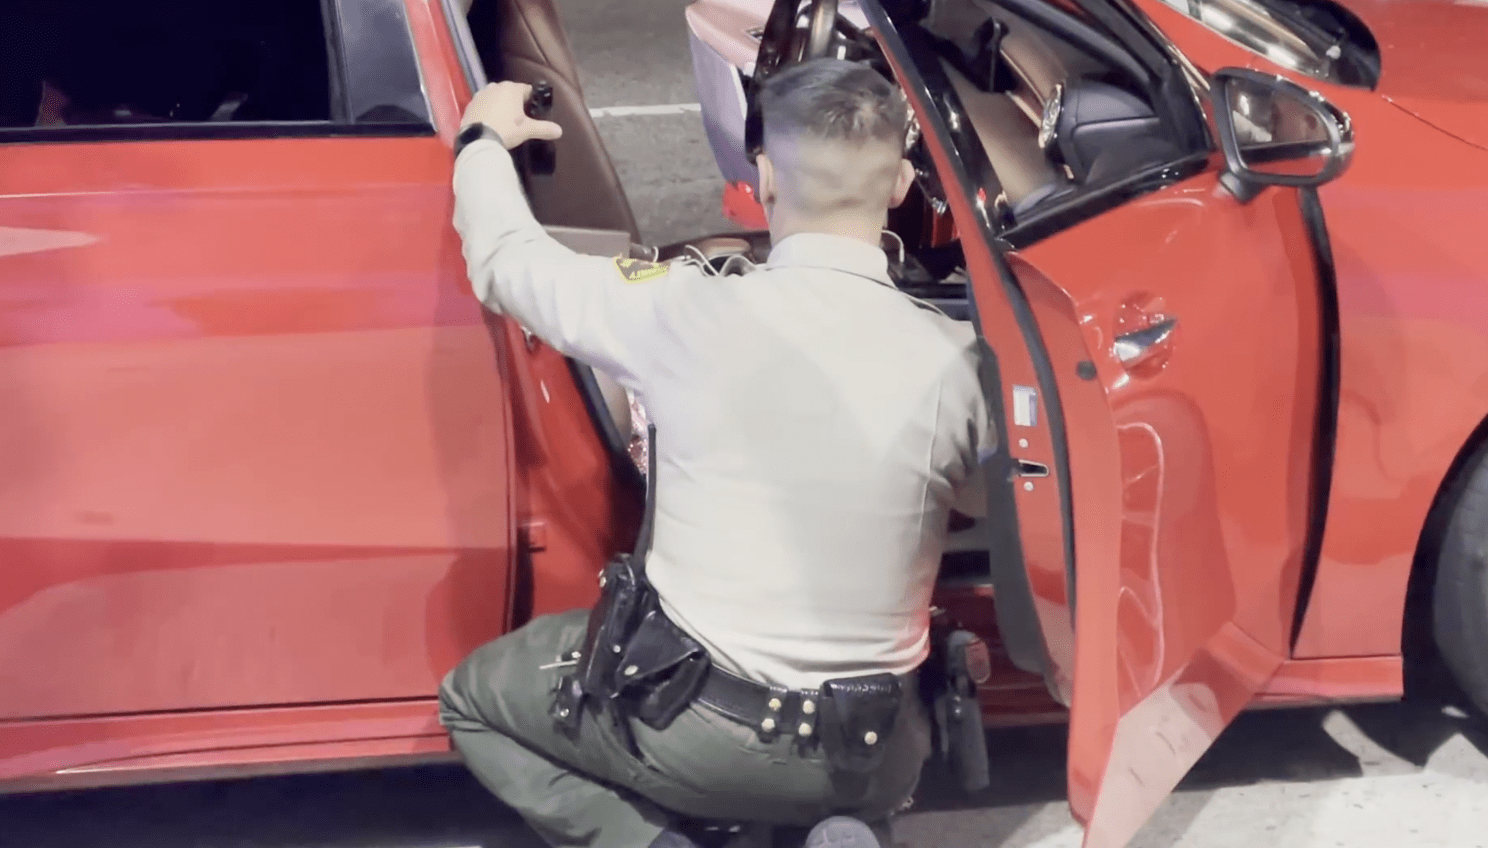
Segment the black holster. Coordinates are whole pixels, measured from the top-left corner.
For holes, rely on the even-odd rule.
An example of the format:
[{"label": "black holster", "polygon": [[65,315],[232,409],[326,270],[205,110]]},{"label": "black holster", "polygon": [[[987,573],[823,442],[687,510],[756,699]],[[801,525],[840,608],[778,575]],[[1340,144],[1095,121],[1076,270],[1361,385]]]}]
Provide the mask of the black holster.
[{"label": "black holster", "polygon": [[704,681],[710,659],[705,649],[666,617],[655,592],[630,554],[622,554],[607,565],[601,577],[601,597],[590,613],[587,631],[572,672],[560,680],[550,712],[558,726],[572,736],[577,733],[585,712],[606,716],[630,745],[629,718],[634,717],[656,730],[665,729],[692,701]]},{"label": "black holster", "polygon": [[600,577],[601,596],[590,613],[584,641],[578,648],[573,672],[559,679],[549,712],[559,729],[576,738],[585,712],[607,716],[626,743],[634,748],[629,721],[633,716],[654,729],[663,730],[691,703],[705,679],[710,659],[705,649],[667,618],[644,572],[654,514],[656,475],[655,427],[647,433],[650,441],[647,510],[635,552],[619,554],[607,564]]},{"label": "black holster", "polygon": [[938,754],[946,761],[962,789],[970,794],[990,785],[990,771],[981,708],[977,693],[977,683],[985,678],[989,662],[985,643],[970,631],[932,628],[932,649],[922,680],[922,692],[933,714]]}]

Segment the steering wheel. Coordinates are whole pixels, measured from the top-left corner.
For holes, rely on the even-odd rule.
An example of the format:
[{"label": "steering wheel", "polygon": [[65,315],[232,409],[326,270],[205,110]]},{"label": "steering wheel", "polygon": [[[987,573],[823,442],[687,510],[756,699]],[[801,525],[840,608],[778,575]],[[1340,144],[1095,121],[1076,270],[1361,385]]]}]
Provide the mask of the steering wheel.
[{"label": "steering wheel", "polygon": [[827,56],[837,16],[838,0],[811,0],[808,27],[805,34],[805,43],[800,53],[801,61],[806,61]]},{"label": "steering wheel", "polygon": [[795,25],[800,8],[798,2],[778,2],[772,9],[763,29],[751,81],[756,88],[783,65],[826,56],[830,48],[838,7],[838,0],[810,0],[808,12],[808,25],[804,33],[798,32]]}]

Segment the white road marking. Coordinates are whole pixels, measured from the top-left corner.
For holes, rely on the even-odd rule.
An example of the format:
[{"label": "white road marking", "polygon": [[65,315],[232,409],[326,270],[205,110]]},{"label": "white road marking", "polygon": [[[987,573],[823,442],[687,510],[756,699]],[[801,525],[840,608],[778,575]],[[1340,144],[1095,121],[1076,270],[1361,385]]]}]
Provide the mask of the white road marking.
[{"label": "white road marking", "polygon": [[700,112],[701,107],[700,103],[680,103],[676,104],[661,104],[655,105],[598,107],[589,109],[591,117],[597,118],[612,117],[657,116],[684,114],[694,112]]}]

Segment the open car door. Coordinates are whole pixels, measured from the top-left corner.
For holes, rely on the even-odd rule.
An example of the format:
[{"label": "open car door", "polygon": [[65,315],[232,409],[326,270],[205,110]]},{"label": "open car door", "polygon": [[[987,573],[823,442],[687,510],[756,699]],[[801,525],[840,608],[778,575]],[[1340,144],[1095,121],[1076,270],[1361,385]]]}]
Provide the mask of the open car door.
[{"label": "open car door", "polygon": [[1316,186],[1342,172],[1353,148],[1347,117],[1311,93],[1276,78],[1236,69],[1212,77],[1214,119],[1225,155],[1192,157],[1185,174],[1124,202],[1099,198],[1101,209],[1020,249],[1004,238],[1006,221],[988,195],[984,156],[955,95],[913,48],[913,26],[900,29],[878,4],[866,4],[874,29],[917,113],[963,242],[983,352],[983,384],[1004,438],[994,478],[1009,485],[992,496],[990,515],[1006,515],[1018,527],[1019,557],[1004,562],[996,585],[999,625],[1015,661],[1044,672],[1052,693],[1071,707],[1068,777],[1070,809],[1086,826],[1086,847],[1125,846],[1200,756],[1288,658],[1304,565],[1316,550],[1331,433],[1331,262]]},{"label": "open car door", "polygon": [[[509,627],[516,628],[534,616],[591,604],[597,596],[596,576],[613,552],[630,548],[639,523],[645,483],[638,467],[627,458],[635,438],[630,397],[614,379],[551,348],[511,318],[486,311],[485,317],[500,354],[500,366],[509,386],[514,438],[514,506],[519,536]],[[533,86],[533,106],[565,129],[561,140],[529,143],[512,152],[534,216],[556,239],[581,252],[603,255],[626,254],[641,234],[612,161],[590,115],[570,46],[553,0],[441,0],[470,94],[494,80],[511,80]]]}]

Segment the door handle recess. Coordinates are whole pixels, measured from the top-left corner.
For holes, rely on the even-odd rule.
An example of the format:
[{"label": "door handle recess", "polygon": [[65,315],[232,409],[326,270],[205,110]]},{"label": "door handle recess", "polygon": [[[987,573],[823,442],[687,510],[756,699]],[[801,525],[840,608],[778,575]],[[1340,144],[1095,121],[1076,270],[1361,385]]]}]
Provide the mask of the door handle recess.
[{"label": "door handle recess", "polygon": [[1130,366],[1139,364],[1165,348],[1177,325],[1177,318],[1167,318],[1143,329],[1118,335],[1112,348],[1116,357],[1123,365]]},{"label": "door handle recess", "polygon": [[1023,477],[1048,477],[1050,472],[1049,468],[1046,464],[1019,458],[1015,460],[1018,476]]}]

